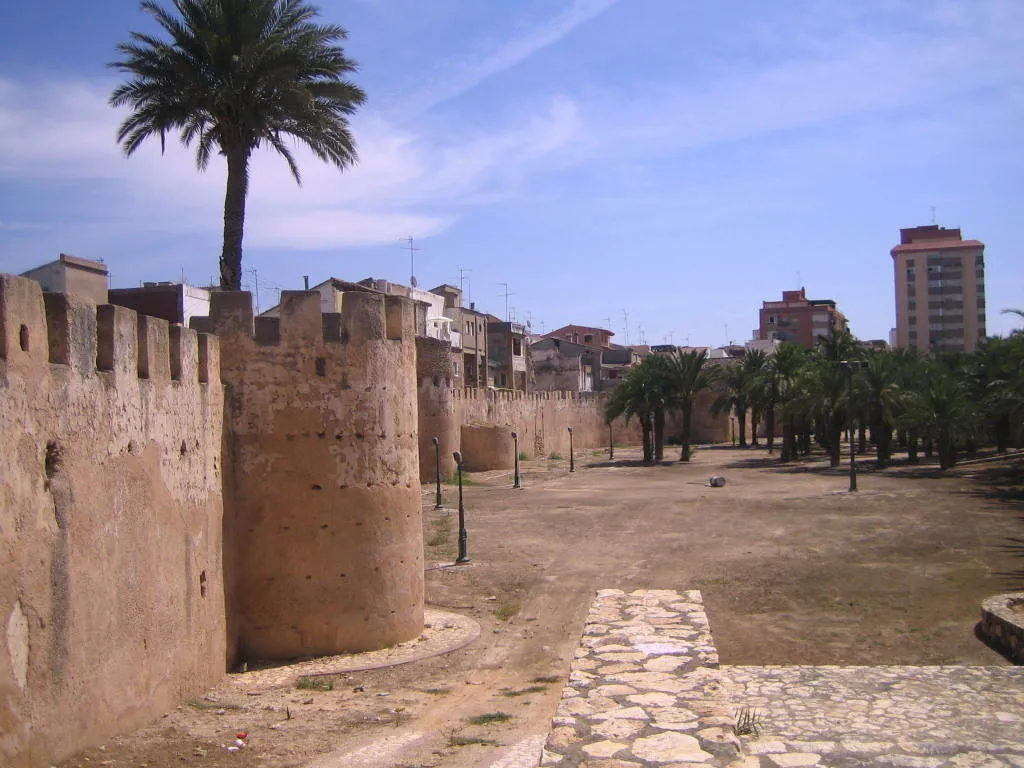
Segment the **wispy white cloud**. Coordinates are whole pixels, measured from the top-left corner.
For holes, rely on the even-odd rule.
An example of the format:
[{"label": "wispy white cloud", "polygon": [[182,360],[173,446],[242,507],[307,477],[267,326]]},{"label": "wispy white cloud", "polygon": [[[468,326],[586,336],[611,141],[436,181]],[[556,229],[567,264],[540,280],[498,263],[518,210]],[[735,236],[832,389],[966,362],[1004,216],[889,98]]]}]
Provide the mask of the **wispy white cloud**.
[{"label": "wispy white cloud", "polygon": [[438,73],[434,82],[418,90],[418,94],[403,101],[402,109],[406,114],[423,112],[431,108],[468,92],[487,80],[518,65],[540,51],[558,43],[577,28],[600,15],[620,0],[573,0],[572,4],[561,13],[525,34],[500,43],[492,50],[468,56],[449,65]]}]

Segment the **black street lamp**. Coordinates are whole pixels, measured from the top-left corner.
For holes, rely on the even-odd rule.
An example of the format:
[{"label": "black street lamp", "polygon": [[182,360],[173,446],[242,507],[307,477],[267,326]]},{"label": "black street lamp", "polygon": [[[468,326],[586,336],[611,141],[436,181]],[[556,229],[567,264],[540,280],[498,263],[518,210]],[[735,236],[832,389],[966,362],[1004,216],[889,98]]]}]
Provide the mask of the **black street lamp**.
[{"label": "black street lamp", "polygon": [[519,452],[518,449],[518,435],[514,430],[511,434],[514,441],[514,479],[513,488],[517,489],[521,488],[520,477]]},{"label": "black street lamp", "polygon": [[854,438],[854,412],[853,379],[855,370],[867,368],[868,363],[864,361],[840,361],[835,364],[846,373],[848,382],[848,431],[850,463],[849,468],[849,492],[857,492],[856,461],[856,450]]},{"label": "black street lamp", "polygon": [[439,438],[435,436],[431,439],[435,449],[436,471],[436,491],[435,510],[442,510],[443,508],[441,487],[440,464]]},{"label": "black street lamp", "polygon": [[614,447],[612,426],[609,422],[608,426],[609,436],[609,459],[612,460],[614,459]]},{"label": "black street lamp", "polygon": [[573,429],[571,426],[566,429],[568,429],[570,444],[570,472],[575,472],[574,460],[573,445]]},{"label": "black street lamp", "polygon": [[457,465],[458,487],[459,500],[458,507],[459,528],[458,539],[458,554],[455,564],[464,564],[470,562],[467,552],[467,546],[468,536],[465,525],[465,513],[463,497],[463,484],[462,480],[463,462],[463,458],[461,452],[455,451],[453,455]]}]

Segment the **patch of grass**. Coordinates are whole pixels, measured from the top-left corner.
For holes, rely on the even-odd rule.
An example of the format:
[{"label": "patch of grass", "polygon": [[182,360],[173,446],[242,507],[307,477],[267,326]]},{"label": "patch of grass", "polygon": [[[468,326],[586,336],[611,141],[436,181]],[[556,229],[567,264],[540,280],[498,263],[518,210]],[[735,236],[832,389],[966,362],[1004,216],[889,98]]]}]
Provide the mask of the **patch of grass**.
[{"label": "patch of grass", "polygon": [[425,693],[433,695],[445,695],[451,692],[452,689],[449,687],[438,687],[434,688],[423,689]]},{"label": "patch of grass", "polygon": [[517,614],[518,614],[521,608],[520,604],[513,600],[512,602],[504,603],[497,607],[494,613],[495,617],[502,621],[507,621]]},{"label": "patch of grass", "polygon": [[500,712],[493,712],[475,716],[469,719],[469,725],[480,726],[506,722],[514,717],[508,713]]},{"label": "patch of grass", "polygon": [[503,692],[504,696],[512,698],[531,694],[544,692],[548,689],[546,685],[532,685],[525,688],[516,690],[511,690]]},{"label": "patch of grass", "polygon": [[468,737],[457,734],[453,732],[449,735],[448,742],[448,746],[452,748],[475,745],[495,746],[499,743],[494,740],[476,737]]},{"label": "patch of grass", "polygon": [[439,517],[433,521],[432,525],[434,530],[426,542],[428,546],[440,546],[448,543],[451,535],[451,517]]},{"label": "patch of grass", "polygon": [[530,683],[540,684],[538,683],[549,684],[554,684],[560,682],[561,678],[556,676],[539,676],[532,679]]},{"label": "patch of grass", "polygon": [[334,687],[334,679],[329,677],[318,677],[300,676],[296,682],[296,689],[303,690],[333,691]]},{"label": "patch of grass", "polygon": [[187,703],[189,706],[199,710],[215,710],[219,709],[232,710],[242,710],[241,706],[236,704],[211,701],[204,699],[190,699]]},{"label": "patch of grass", "polygon": [[594,457],[600,456],[604,455],[607,451],[604,449],[595,449],[597,450],[592,450],[590,455]]},{"label": "patch of grass", "polygon": [[524,451],[525,452],[520,452],[519,457],[520,461],[528,461],[530,458],[528,453]]},{"label": "patch of grass", "polygon": [[761,733],[761,726],[762,724],[760,716],[756,710],[745,706],[739,709],[736,715],[736,723],[734,727],[734,733],[738,736],[750,736],[759,737]]},{"label": "patch of grass", "polygon": [[548,455],[548,459],[554,461],[562,460],[563,456],[559,453],[557,451],[553,451]]},{"label": "patch of grass", "polygon": [[[469,472],[463,471],[462,476],[462,483],[464,487],[469,486],[478,486],[482,484],[478,481],[473,479]],[[454,472],[444,481],[446,485],[458,487],[458,472]]]}]

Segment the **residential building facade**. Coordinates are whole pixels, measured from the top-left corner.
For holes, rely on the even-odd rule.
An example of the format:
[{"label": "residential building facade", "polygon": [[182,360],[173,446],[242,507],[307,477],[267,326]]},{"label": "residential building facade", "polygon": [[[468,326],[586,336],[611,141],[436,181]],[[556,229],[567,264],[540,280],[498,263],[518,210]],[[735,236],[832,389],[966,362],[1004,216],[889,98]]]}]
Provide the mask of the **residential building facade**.
[{"label": "residential building facade", "polygon": [[140,314],[161,318],[169,322],[188,326],[192,316],[208,316],[210,312],[210,289],[191,285],[187,283],[162,282],[156,283],[148,282],[137,288],[109,289],[108,294],[108,303],[115,305],[122,306],[133,310]]},{"label": "residential building facade", "polygon": [[430,293],[442,298],[442,314],[451,320],[453,334],[458,334],[458,346],[453,338],[453,351],[457,359],[458,370],[453,378],[467,388],[484,388],[494,384],[488,373],[488,324],[487,315],[476,310],[472,303],[469,308],[462,306],[462,289],[448,284],[444,284],[431,289]]},{"label": "residential building facade", "polygon": [[531,391],[525,326],[519,323],[502,321],[490,314],[487,318],[488,367],[492,372],[493,386],[497,388],[525,392]]},{"label": "residential building facade", "polygon": [[600,381],[600,368],[601,352],[588,347],[557,338],[544,338],[530,345],[531,359],[536,391],[593,392]]},{"label": "residential building facade", "polygon": [[828,337],[833,331],[839,333],[848,329],[846,317],[836,308],[836,302],[830,299],[807,299],[804,287],[797,290],[783,291],[782,301],[764,301],[760,313],[760,324],[756,338],[762,340],[774,340],[793,343],[809,349],[815,347],[819,337]]},{"label": "residential building facade", "polygon": [[963,240],[960,229],[948,229],[933,224],[900,230],[901,242],[891,250],[894,268],[896,315],[895,346],[931,353],[976,351],[986,335],[986,320],[984,266],[984,244],[976,240]]},{"label": "residential building facade", "polygon": [[58,260],[45,264],[22,273],[20,276],[37,281],[44,292],[53,292],[64,293],[85,299],[97,305],[108,303],[109,274],[106,265],[102,262],[77,257],[66,254],[60,254]]}]

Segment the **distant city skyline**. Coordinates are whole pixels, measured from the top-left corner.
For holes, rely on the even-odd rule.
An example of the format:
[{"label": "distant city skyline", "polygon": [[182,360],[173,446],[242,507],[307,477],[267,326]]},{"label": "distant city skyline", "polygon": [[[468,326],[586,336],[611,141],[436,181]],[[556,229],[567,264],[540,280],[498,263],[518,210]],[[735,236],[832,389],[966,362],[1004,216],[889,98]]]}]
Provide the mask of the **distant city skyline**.
[{"label": "distant city skyline", "polygon": [[[709,345],[750,340],[763,301],[805,286],[808,297],[833,299],[860,339],[885,339],[896,322],[891,254],[902,229],[932,223],[963,230],[986,244],[987,331],[995,336],[1023,325],[1000,309],[1024,306],[1024,184],[1024,5],[1014,0],[866,0],[855,5],[798,0],[781,7],[751,0],[706,4],[658,0],[531,0],[502,5],[459,0],[437,5],[405,0],[324,0],[323,19],[349,29],[346,51],[361,63],[358,80],[370,99],[353,123],[362,161],[344,175],[299,152],[305,185],[297,188],[281,158],[261,151],[254,159],[243,264],[250,287],[258,270],[261,307],[276,303],[276,291],[335,277],[356,281],[370,276],[408,285],[412,236],[419,287],[462,283],[478,308],[503,318],[506,304],[538,331],[572,323],[611,328],[617,342],[682,343]],[[0,270],[18,273],[67,253],[107,263],[113,288],[184,278],[203,285],[218,274],[224,175],[221,161],[202,174],[172,136],[164,156],[156,143],[126,161],[114,141],[119,115],[105,103],[119,76],[105,66],[130,31],[153,29],[134,2],[56,0],[44,5],[6,3],[0,13]]]}]

